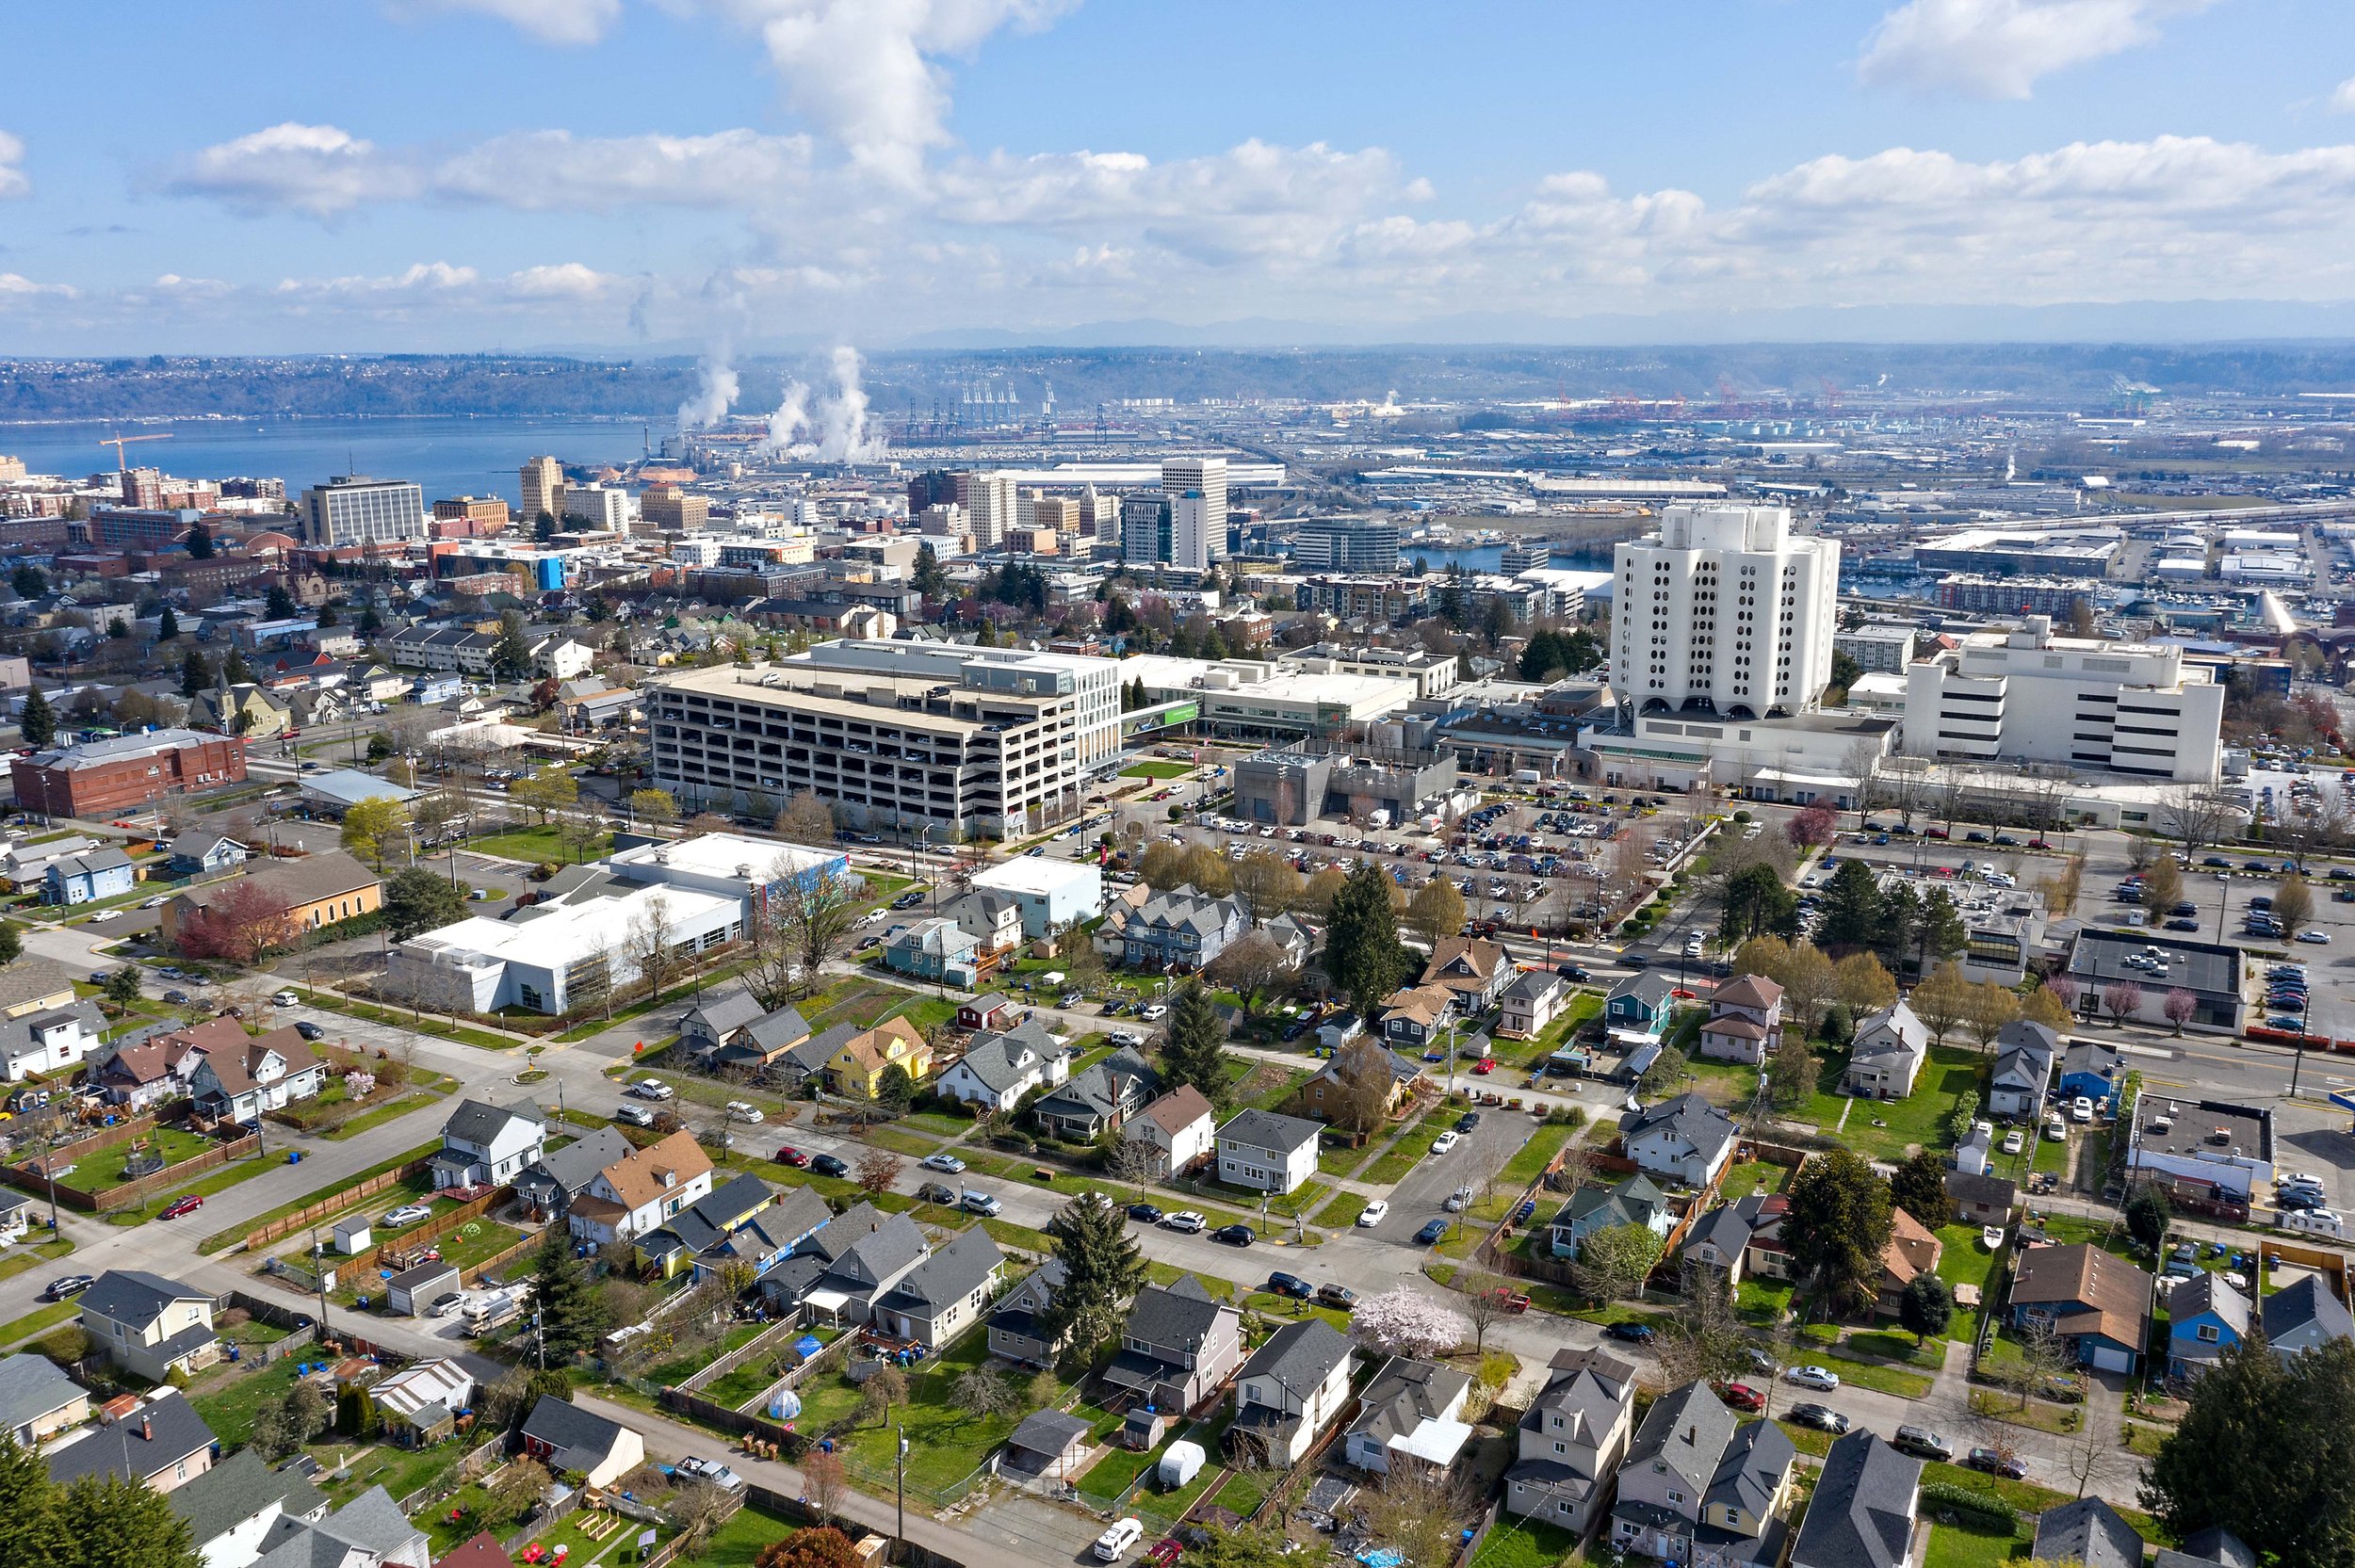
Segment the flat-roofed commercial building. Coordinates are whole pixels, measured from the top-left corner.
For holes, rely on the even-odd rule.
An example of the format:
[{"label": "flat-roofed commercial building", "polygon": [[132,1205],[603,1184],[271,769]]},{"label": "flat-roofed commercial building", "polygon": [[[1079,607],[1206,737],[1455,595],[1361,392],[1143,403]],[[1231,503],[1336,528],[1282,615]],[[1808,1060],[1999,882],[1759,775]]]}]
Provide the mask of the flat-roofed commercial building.
[{"label": "flat-roofed commercial building", "polygon": [[1078,655],[845,639],[780,663],[701,671],[664,679],[645,690],[657,783],[697,808],[770,804],[804,790],[839,806],[859,825],[1002,835],[1064,819],[1079,811],[1088,775],[1115,758],[1121,742],[1117,668],[1114,661]]},{"label": "flat-roofed commercial building", "polygon": [[1368,647],[1356,648],[1322,644],[1280,655],[1280,667],[1304,673],[1343,673],[1408,680],[1414,683],[1416,700],[1429,700],[1455,688],[1460,680],[1460,664],[1456,655],[1433,653],[1419,649]]},{"label": "flat-roofed commercial building", "polygon": [[330,547],[424,540],[430,535],[421,487],[406,481],[383,481],[358,475],[334,477],[303,493],[300,507],[305,543]]},{"label": "flat-roofed commercial building", "polygon": [[17,803],[22,809],[53,816],[96,816],[151,806],[169,797],[241,782],[246,778],[244,740],[182,729],[166,729],[41,752],[14,761],[11,771]]},{"label": "flat-roofed commercial building", "polygon": [[1979,763],[2039,762],[2177,783],[2211,783],[2220,775],[2220,720],[2227,689],[2196,666],[2188,667],[2175,644],[2120,643],[2054,636],[2048,617],[2031,615],[2021,629],[1973,634],[1955,651],[1908,665],[1904,749],[1911,756],[1961,758]]}]

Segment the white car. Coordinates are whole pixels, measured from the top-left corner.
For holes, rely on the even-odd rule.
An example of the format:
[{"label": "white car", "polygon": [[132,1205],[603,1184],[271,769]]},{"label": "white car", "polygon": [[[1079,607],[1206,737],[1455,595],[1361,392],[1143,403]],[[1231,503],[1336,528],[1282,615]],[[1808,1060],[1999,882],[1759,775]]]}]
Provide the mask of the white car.
[{"label": "white car", "polygon": [[1441,1156],[1451,1151],[1461,1139],[1456,1131],[1451,1129],[1441,1133],[1431,1145],[1430,1152],[1432,1156]]},{"label": "white car", "polygon": [[300,999],[297,994],[290,990],[280,990],[270,997],[270,1003],[273,1007],[285,1008],[299,1005]]},{"label": "white car", "polygon": [[1131,1030],[1121,1029],[1111,1031],[1107,1037],[1109,1043],[1116,1046],[1139,1046],[1145,1043],[1143,1035]]},{"label": "white car", "polygon": [[1098,1561],[1113,1562],[1140,1541],[1144,1532],[1141,1521],[1132,1515],[1119,1520],[1107,1528],[1094,1544],[1093,1554]]},{"label": "white car", "polygon": [[430,1209],[425,1205],[408,1204],[397,1207],[382,1216],[381,1223],[388,1228],[397,1228],[419,1222],[430,1218]]},{"label": "white car", "polygon": [[665,1083],[658,1079],[650,1077],[638,1080],[630,1086],[628,1092],[640,1098],[657,1101],[667,1101],[674,1096],[674,1091]]},{"label": "white car", "polygon": [[1811,1364],[1793,1366],[1784,1374],[1786,1382],[1816,1391],[1833,1391],[1841,1386],[1841,1377],[1826,1368]]},{"label": "white car", "polygon": [[168,901],[168,896],[158,895],[143,900],[138,907],[142,910],[147,910],[160,908]]},{"label": "white car", "polygon": [[1169,1008],[1160,1003],[1151,1003],[1139,1010],[1139,1016],[1147,1021],[1157,1020],[1166,1015]]},{"label": "white car", "polygon": [[2003,1154],[2016,1156],[2022,1152],[2024,1145],[2024,1136],[2022,1129],[2014,1128],[2006,1132],[2001,1146]]},{"label": "white car", "polygon": [[758,1123],[765,1120],[763,1111],[759,1108],[740,1100],[732,1100],[726,1103],[726,1109],[736,1117],[750,1123]]},{"label": "white car", "polygon": [[676,1467],[677,1472],[730,1491],[740,1489],[745,1482],[723,1463],[693,1456],[681,1458]]},{"label": "white car", "polygon": [[2089,1123],[2093,1119],[2094,1109],[2091,1098],[2080,1094],[2072,1100],[2070,1110],[2070,1116],[2071,1121],[2080,1124]]},{"label": "white car", "polygon": [[1208,1226],[1204,1216],[1195,1211],[1179,1211],[1165,1216],[1161,1222],[1163,1227],[1184,1234],[1198,1234]]},{"label": "white car", "polygon": [[959,1173],[966,1169],[966,1162],[951,1154],[936,1153],[924,1158],[920,1163],[924,1168],[952,1173]]},{"label": "white car", "polygon": [[2292,1186],[2312,1187],[2319,1189],[2323,1185],[2323,1178],[2319,1173],[2309,1172],[2294,1172],[2276,1177],[2274,1185],[2278,1188]]},{"label": "white car", "polygon": [[1356,1220],[1356,1226],[1370,1228],[1377,1225],[1388,1216],[1389,1205],[1386,1200],[1377,1199],[1366,1204]]},{"label": "white car", "polygon": [[642,1127],[651,1127],[656,1120],[655,1113],[642,1105],[624,1104],[617,1107],[613,1114],[615,1121]]},{"label": "white car", "polygon": [[2298,932],[2294,940],[2299,943],[2314,945],[2328,945],[2331,939],[2329,934],[2320,930],[2307,929]]}]

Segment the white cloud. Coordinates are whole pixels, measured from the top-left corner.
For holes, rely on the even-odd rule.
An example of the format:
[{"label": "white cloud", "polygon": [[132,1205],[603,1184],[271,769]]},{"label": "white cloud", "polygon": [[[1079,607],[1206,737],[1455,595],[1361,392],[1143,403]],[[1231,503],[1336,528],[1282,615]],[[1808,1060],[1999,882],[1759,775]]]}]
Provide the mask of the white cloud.
[{"label": "white cloud", "polygon": [[330,219],[361,205],[414,196],[419,186],[414,170],[380,154],[375,144],[334,126],[285,122],[201,150],[183,163],[166,186],[175,193],[209,196],[249,216],[284,209]]},{"label": "white cloud", "polygon": [[2330,99],[2330,109],[2335,113],[2355,113],[2355,76],[2341,82]]},{"label": "white cloud", "polygon": [[545,130],[501,137],[452,155],[433,167],[427,183],[431,194],[528,210],[604,210],[633,203],[739,208],[773,202],[806,185],[813,148],[806,137],[776,137],[739,128],[701,137],[641,136],[607,138],[577,137],[564,130]]},{"label": "white cloud", "polygon": [[518,299],[585,300],[596,299],[622,285],[623,280],[613,275],[600,272],[581,263],[533,266],[510,274],[502,283],[507,294]]},{"label": "white cloud", "polygon": [[424,5],[435,9],[480,12],[509,23],[520,30],[545,42],[561,45],[584,45],[597,42],[621,14],[621,0],[407,0],[410,7]]},{"label": "white cloud", "polygon": [[78,292],[68,284],[44,284],[12,272],[0,272],[0,302],[28,300],[39,297],[75,298]]},{"label": "white cloud", "polygon": [[29,195],[31,187],[29,179],[20,167],[24,155],[24,145],[22,139],[6,132],[0,132],[0,199]]},{"label": "white cloud", "polygon": [[1989,99],[2026,99],[2040,76],[2150,43],[2158,36],[2156,23],[2169,16],[2203,9],[2213,0],[1912,0],[1884,15],[1865,40],[1858,70],[1864,82],[1949,89]]},{"label": "white cloud", "polygon": [[950,103],[950,76],[938,62],[945,57],[967,56],[1003,27],[1040,27],[1074,7],[1078,0],[704,0],[708,7],[758,35],[792,107],[847,151],[853,164],[871,176],[906,188],[919,183],[927,152],[950,139],[944,124]]}]

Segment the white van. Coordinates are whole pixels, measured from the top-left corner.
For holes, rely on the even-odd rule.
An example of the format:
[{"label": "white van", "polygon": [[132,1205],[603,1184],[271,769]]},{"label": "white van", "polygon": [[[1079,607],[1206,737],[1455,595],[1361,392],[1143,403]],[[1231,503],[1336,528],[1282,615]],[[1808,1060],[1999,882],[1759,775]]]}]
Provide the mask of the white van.
[{"label": "white van", "polygon": [[2291,1232],[2345,1240],[2348,1233],[2343,1216],[2330,1209],[2312,1209],[2282,1213],[2278,1222],[2280,1228]]}]

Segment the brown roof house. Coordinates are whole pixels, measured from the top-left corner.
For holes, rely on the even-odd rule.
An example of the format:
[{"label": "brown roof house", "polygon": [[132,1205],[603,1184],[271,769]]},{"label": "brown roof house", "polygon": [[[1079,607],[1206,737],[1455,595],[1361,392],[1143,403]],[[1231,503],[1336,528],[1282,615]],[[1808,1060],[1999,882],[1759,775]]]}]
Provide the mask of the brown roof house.
[{"label": "brown roof house", "polygon": [[711,1190],[713,1166],[690,1131],[681,1130],[645,1148],[637,1149],[601,1169],[571,1204],[567,1219],[574,1236],[599,1245],[642,1235],[656,1229]]},{"label": "brown roof house", "polygon": [[282,1108],[292,1102],[317,1096],[324,1086],[327,1068],[292,1025],[254,1038],[195,1050],[184,1060],[193,1065],[187,1075],[194,1110],[201,1116],[221,1121],[251,1122],[266,1111]]},{"label": "brown roof house", "polygon": [[1457,994],[1443,985],[1430,984],[1398,990],[1382,1001],[1378,1026],[1383,1039],[1394,1049],[1422,1053],[1441,1035]]},{"label": "brown roof house", "polygon": [[1457,996],[1466,1013],[1477,1013],[1493,1003],[1516,972],[1501,944],[1479,938],[1451,937],[1438,940],[1418,983],[1442,986]]},{"label": "brown roof house", "polygon": [[1147,1144],[1155,1154],[1154,1178],[1165,1180],[1210,1155],[1215,1140],[1215,1120],[1212,1107],[1197,1088],[1188,1083],[1154,1100],[1120,1129],[1124,1141]]},{"label": "brown roof house", "polygon": [[1781,986],[1762,977],[1741,976],[1719,987],[1712,999],[1712,1015],[1699,1030],[1698,1052],[1702,1057],[1759,1065],[1778,1047],[1783,994]]},{"label": "brown roof house", "polygon": [[2103,1370],[2133,1372],[2140,1358],[2152,1295],[2152,1276],[2091,1244],[2027,1247],[2019,1257],[2008,1310],[2015,1328],[2048,1327],[2068,1344],[2080,1363]]},{"label": "brown roof house", "polygon": [[[262,888],[270,895],[271,929],[250,933],[265,946],[280,946],[296,934],[371,913],[382,906],[382,879],[351,855],[336,850],[273,862],[243,877],[207,884],[172,897],[160,911],[162,942],[191,954],[219,941],[235,946],[239,933],[211,929],[224,917],[219,904],[229,889]],[[239,891],[238,913],[252,895]]]},{"label": "brown roof house", "polygon": [[1895,1316],[1902,1293],[1914,1278],[1925,1273],[1935,1274],[1942,1251],[1942,1241],[1909,1212],[1892,1206],[1891,1237],[1882,1253],[1882,1272],[1878,1283],[1876,1311],[1885,1316]]}]

